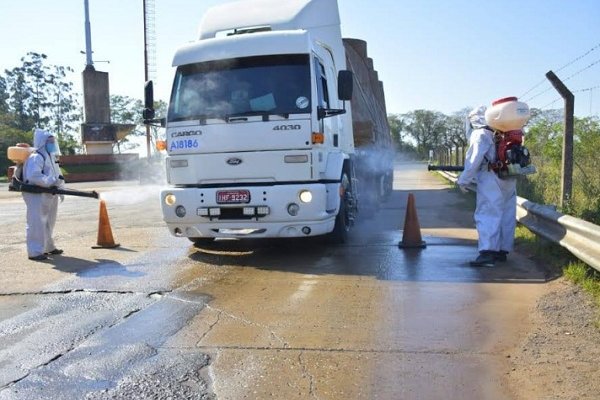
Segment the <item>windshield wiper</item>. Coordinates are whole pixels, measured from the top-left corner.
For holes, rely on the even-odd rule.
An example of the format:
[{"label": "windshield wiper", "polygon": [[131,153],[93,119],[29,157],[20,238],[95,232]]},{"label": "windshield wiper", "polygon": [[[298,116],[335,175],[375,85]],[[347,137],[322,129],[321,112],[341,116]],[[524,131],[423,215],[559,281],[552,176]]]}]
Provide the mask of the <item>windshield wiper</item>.
[{"label": "windshield wiper", "polygon": [[227,121],[227,116],[214,115],[210,114],[200,114],[202,115],[197,115],[187,116],[177,117],[169,120],[169,122],[178,122],[182,121],[199,120],[201,124],[205,124],[207,119],[218,119],[222,120]]},{"label": "windshield wiper", "polygon": [[286,119],[289,119],[289,113],[277,113],[266,111],[246,111],[244,112],[234,113],[226,115],[224,119],[228,122],[236,120],[248,120],[244,117],[257,116],[262,116],[263,123],[269,121],[269,118],[271,115],[280,116]]}]

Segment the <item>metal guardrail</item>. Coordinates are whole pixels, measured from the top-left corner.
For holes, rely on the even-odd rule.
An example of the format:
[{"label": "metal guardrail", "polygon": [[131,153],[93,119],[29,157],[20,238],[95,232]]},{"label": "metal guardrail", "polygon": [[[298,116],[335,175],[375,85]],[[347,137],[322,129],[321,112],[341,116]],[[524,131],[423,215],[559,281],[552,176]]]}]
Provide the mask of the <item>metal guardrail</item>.
[{"label": "metal guardrail", "polygon": [[[579,259],[600,272],[600,226],[588,222],[574,217],[557,212],[552,206],[538,204],[517,196],[517,221],[536,234],[567,249]],[[458,180],[455,174],[442,171],[437,171],[443,176],[454,183]],[[468,188],[474,191],[475,186]]]}]

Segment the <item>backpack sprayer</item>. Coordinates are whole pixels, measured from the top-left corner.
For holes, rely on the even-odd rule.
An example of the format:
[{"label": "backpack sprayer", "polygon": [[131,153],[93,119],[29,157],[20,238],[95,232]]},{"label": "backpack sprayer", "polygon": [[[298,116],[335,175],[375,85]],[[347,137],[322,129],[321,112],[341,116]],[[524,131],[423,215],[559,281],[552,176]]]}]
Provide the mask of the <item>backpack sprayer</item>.
[{"label": "backpack sprayer", "polygon": [[[518,101],[517,97],[507,97],[492,102],[492,106],[485,113],[485,118],[488,125],[485,129],[493,131],[496,151],[496,161],[488,165],[489,170],[493,171],[501,178],[522,175],[528,175],[536,172],[535,166],[531,165],[531,157],[529,151],[523,144],[523,133],[522,129],[530,117],[529,108],[526,103]],[[428,171],[450,171],[459,172],[464,170],[463,166],[435,165],[428,165]]]},{"label": "backpack sprayer", "polygon": [[55,195],[64,195],[94,198],[99,199],[99,194],[95,191],[88,192],[65,188],[49,187],[48,188],[30,184],[23,182],[22,173],[24,163],[34,150],[33,148],[26,144],[19,144],[8,148],[8,158],[16,164],[16,166],[10,167],[8,176],[10,181],[8,191],[35,193],[47,193]]}]

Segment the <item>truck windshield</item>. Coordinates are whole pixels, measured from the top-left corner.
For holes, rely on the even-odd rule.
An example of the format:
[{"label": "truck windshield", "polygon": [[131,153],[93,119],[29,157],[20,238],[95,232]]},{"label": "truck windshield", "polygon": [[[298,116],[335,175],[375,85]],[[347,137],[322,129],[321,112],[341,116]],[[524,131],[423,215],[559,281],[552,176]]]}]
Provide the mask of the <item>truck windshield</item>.
[{"label": "truck windshield", "polygon": [[309,113],[311,109],[310,92],[311,94],[309,57],[306,53],[292,55],[273,55],[221,60],[181,66],[177,69],[168,115],[168,121],[176,121],[215,118],[227,119],[232,116],[267,115],[283,115]]}]

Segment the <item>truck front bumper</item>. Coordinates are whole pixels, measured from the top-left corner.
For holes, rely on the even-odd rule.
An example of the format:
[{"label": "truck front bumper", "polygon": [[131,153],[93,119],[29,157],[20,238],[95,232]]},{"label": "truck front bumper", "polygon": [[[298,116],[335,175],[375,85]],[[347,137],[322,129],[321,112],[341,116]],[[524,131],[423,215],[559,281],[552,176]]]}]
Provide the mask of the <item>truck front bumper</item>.
[{"label": "truck front bumper", "polygon": [[[164,221],[173,235],[181,237],[198,238],[266,238],[314,236],[326,234],[333,230],[339,206],[339,184],[326,184],[315,183],[283,185],[224,188],[170,188],[162,190],[160,197]],[[217,202],[217,192],[240,190],[249,192],[249,201],[237,204],[224,204]],[[312,198],[310,202],[304,202],[299,198],[302,191],[309,191]]]}]

